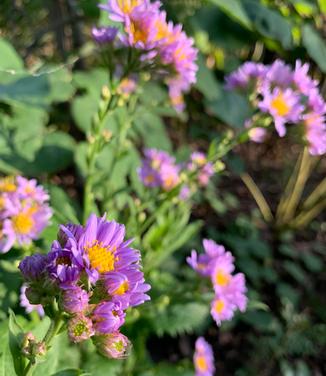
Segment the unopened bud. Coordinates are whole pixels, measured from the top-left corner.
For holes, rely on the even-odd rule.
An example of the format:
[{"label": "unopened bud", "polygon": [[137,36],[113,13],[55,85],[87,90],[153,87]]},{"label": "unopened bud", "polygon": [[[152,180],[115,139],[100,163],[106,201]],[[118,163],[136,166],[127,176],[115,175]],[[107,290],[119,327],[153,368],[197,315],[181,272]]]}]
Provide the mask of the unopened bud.
[{"label": "unopened bud", "polygon": [[126,358],[130,352],[131,344],[128,338],[119,332],[114,332],[114,333],[106,335],[94,337],[93,341],[97,348],[100,353],[105,357],[117,359]]},{"label": "unopened bud", "polygon": [[108,130],[104,129],[102,132],[102,135],[104,139],[106,142],[110,141],[110,140],[112,137],[112,132]]},{"label": "unopened bud", "polygon": [[108,100],[110,99],[111,95],[111,93],[108,87],[108,85],[107,87],[106,85],[102,87],[102,91],[101,94],[103,99]]}]

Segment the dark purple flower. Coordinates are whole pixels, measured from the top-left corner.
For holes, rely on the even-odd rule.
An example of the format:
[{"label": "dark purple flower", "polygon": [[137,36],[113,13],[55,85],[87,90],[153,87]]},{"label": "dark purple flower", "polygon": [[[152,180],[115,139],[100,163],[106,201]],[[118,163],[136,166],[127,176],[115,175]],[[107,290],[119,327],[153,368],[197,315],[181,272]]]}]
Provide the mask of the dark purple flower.
[{"label": "dark purple flower", "polygon": [[45,269],[47,265],[48,259],[46,255],[39,254],[35,254],[31,256],[27,256],[20,262],[19,267],[25,281],[28,282],[32,282],[41,280],[44,276]]},{"label": "dark purple flower", "polygon": [[95,41],[100,44],[111,43],[112,43],[116,36],[119,30],[115,27],[102,27],[96,28],[98,27],[93,27],[92,30],[92,35]]}]

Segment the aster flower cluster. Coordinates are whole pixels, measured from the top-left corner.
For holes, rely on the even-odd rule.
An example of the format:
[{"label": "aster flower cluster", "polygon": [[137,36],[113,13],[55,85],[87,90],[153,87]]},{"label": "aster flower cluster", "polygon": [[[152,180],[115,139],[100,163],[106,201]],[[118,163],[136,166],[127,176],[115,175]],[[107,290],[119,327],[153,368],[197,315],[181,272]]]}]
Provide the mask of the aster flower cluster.
[{"label": "aster flower cluster", "polygon": [[50,252],[46,255],[36,254],[27,257],[20,263],[19,267],[26,283],[26,296],[30,304],[41,304],[47,313],[47,307],[55,301],[67,319],[68,334],[71,341],[77,343],[91,338],[102,355],[113,358],[124,357],[129,347],[129,339],[118,331],[125,321],[125,310],[129,307],[137,306],[150,299],[146,292],[151,288],[144,280],[144,276],[140,269],[140,252],[130,247],[131,240],[124,240],[125,234],[125,226],[99,217],[92,213],[85,226],[70,224],[60,227],[57,240],[53,242]]},{"label": "aster flower cluster", "polygon": [[[123,33],[118,33],[118,38],[120,43],[133,48],[140,52],[142,61],[147,61],[149,65],[155,64],[160,68],[156,71],[164,73],[169,90],[171,101],[177,111],[182,111],[184,108],[183,93],[189,90],[191,85],[196,82],[196,76],[197,66],[195,62],[197,55],[197,49],[193,47],[194,42],[192,38],[188,37],[182,29],[182,24],[175,25],[170,21],[166,21],[166,13],[160,9],[163,4],[159,1],[152,2],[149,0],[108,0],[107,5],[100,5],[100,8],[109,12],[110,19],[122,25]],[[93,29],[93,37],[99,42],[112,42],[117,33],[117,29],[109,28]]]},{"label": "aster flower cluster", "polygon": [[218,244],[211,240],[204,239],[203,244],[205,253],[198,255],[194,249],[191,254],[187,259],[188,264],[202,276],[210,278],[215,292],[215,297],[211,304],[211,314],[218,326],[223,321],[227,321],[232,319],[234,312],[238,309],[243,313],[246,309],[247,303],[245,278],[242,273],[233,274],[234,270],[234,258],[230,252],[225,250],[224,246]]},{"label": "aster flower cluster", "polygon": [[212,163],[208,161],[206,155],[201,152],[194,152],[192,153],[188,162],[180,164],[176,164],[175,158],[171,156],[166,152],[155,149],[145,149],[142,164],[138,172],[141,180],[146,187],[159,187],[165,191],[169,191],[181,184],[180,196],[182,200],[189,197],[191,191],[184,178],[187,175],[194,177],[195,183],[201,187],[205,187],[214,173],[214,167]]},{"label": "aster flower cluster", "polygon": [[[325,120],[326,112],[326,104],[320,93],[318,88],[319,82],[312,79],[309,75],[309,64],[296,61],[294,71],[291,67],[280,60],[276,60],[272,65],[264,65],[259,63],[247,62],[241,66],[238,70],[229,75],[226,80],[228,89],[239,89],[245,91],[249,96],[255,109],[258,109],[262,114],[266,114],[272,118],[274,122],[276,130],[281,138],[285,135],[287,130],[286,125],[291,124],[298,126],[305,142],[308,146],[311,155],[322,155],[326,153],[326,124]],[[256,121],[256,127],[249,130],[249,135],[254,142],[263,142],[267,133],[266,128],[260,126],[259,121]],[[252,126],[253,121],[249,119],[245,126]]]},{"label": "aster flower cluster", "polygon": [[0,179],[0,253],[6,253],[15,245],[22,246],[29,245],[32,241],[37,239],[43,230],[47,226],[52,215],[52,212],[48,204],[49,196],[42,186],[38,185],[36,179],[29,180],[21,176],[8,176]]},{"label": "aster flower cluster", "polygon": [[212,347],[207,343],[203,337],[199,337],[196,341],[195,346],[195,351],[193,359],[196,373],[195,372],[195,376],[213,376],[215,370],[214,363],[214,359]]}]

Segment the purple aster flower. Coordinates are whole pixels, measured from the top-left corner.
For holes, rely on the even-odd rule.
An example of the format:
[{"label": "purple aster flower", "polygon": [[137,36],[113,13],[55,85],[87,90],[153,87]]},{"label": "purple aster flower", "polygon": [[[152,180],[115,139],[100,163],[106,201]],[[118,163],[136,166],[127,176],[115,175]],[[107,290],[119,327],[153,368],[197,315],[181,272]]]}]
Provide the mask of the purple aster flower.
[{"label": "purple aster flower", "polygon": [[1,220],[0,249],[0,253],[8,252],[16,243],[20,246],[29,244],[38,238],[43,229],[48,225],[52,212],[47,203],[49,197],[42,187],[37,185],[36,180],[28,180],[20,176],[14,177],[8,177],[0,180],[0,216]]},{"label": "purple aster flower", "polygon": [[130,268],[123,269],[119,272],[110,272],[104,275],[104,284],[107,290],[108,294],[112,297],[112,301],[120,303],[122,309],[125,309],[130,306],[136,306],[143,303],[151,298],[145,293],[150,289],[150,285],[145,283],[144,276],[142,272],[138,270],[135,266],[128,267]]},{"label": "purple aster flower", "polygon": [[98,304],[94,310],[92,314],[92,320],[95,330],[97,334],[109,334],[116,331],[124,324],[125,318],[125,313],[122,311],[120,302],[115,303],[111,302],[103,302]]},{"label": "purple aster flower", "polygon": [[34,200],[40,204],[41,204],[49,200],[49,196],[42,186],[38,185],[37,186],[37,181],[34,179],[29,180],[21,176],[17,176],[16,178],[17,184],[17,193],[20,195],[21,199],[30,199]]},{"label": "purple aster flower", "polygon": [[205,154],[201,152],[193,152],[190,157],[190,161],[188,164],[188,169],[192,172],[196,172],[198,182],[201,187],[206,187],[209,182],[210,178],[214,175],[214,169],[213,164],[207,161],[207,158]]},{"label": "purple aster flower", "polygon": [[26,295],[27,284],[23,284],[20,290],[20,306],[24,307],[26,312],[29,313],[33,312],[31,311],[36,311],[40,317],[43,317],[45,313],[44,312],[43,306],[40,304],[31,304],[28,299]]},{"label": "purple aster flower", "polygon": [[92,35],[95,41],[100,44],[105,44],[112,43],[116,37],[118,30],[116,27],[102,27],[96,28],[98,27],[93,27],[92,30]]},{"label": "purple aster flower", "polygon": [[184,185],[181,189],[179,195],[180,200],[184,201],[188,200],[191,195],[191,190],[188,185]]},{"label": "purple aster flower", "polygon": [[48,255],[48,263],[47,267],[49,274],[49,276],[57,282],[62,286],[70,285],[78,280],[82,271],[82,266],[79,262],[78,258],[75,257],[73,252],[68,248],[61,248],[59,242],[54,241],[52,245],[51,250]]},{"label": "purple aster flower", "polygon": [[140,7],[142,9],[146,9],[150,2],[149,0],[108,0],[108,3],[105,5],[100,4],[99,7],[104,10],[108,11],[110,19],[114,21],[120,22],[124,22],[128,16],[129,17],[132,12],[136,7]]},{"label": "purple aster flower", "polygon": [[61,301],[61,305],[64,311],[71,314],[75,313],[79,313],[85,311],[88,306],[89,299],[89,295],[87,291],[83,290],[81,287],[72,285],[64,289],[63,292]]},{"label": "purple aster flower", "polygon": [[214,357],[212,347],[207,343],[203,337],[199,337],[196,341],[195,346],[195,351],[193,360],[196,372],[195,376],[213,376],[215,371],[214,362]]},{"label": "purple aster flower", "polygon": [[229,255],[225,254],[220,256],[216,259],[214,267],[212,271],[211,278],[214,288],[216,294],[223,293],[226,288],[230,285],[232,278],[231,274],[234,270],[233,259],[227,256]]},{"label": "purple aster flower", "polygon": [[92,339],[97,348],[100,354],[108,358],[118,359],[122,359],[128,356],[129,351],[131,346],[131,344],[128,338],[119,332],[115,332],[107,335],[96,336]]},{"label": "purple aster flower", "polygon": [[309,153],[312,155],[322,155],[326,153],[326,119],[324,114],[312,113],[307,113],[302,116],[305,129],[305,137],[307,141],[309,149]]},{"label": "purple aster flower", "polygon": [[271,93],[268,89],[264,91],[264,97],[262,101],[258,105],[260,109],[264,112],[268,112],[274,117],[275,127],[280,137],[284,136],[286,132],[285,123],[290,122],[295,122],[299,121],[302,112],[304,108],[300,103],[300,96],[291,89],[285,89],[284,91],[276,87]]},{"label": "purple aster flower", "polygon": [[196,251],[192,249],[191,256],[187,258],[188,264],[196,271],[203,276],[210,277],[216,262],[222,257],[227,260],[231,263],[235,260],[234,259],[231,253],[225,250],[224,246],[220,245],[216,243],[212,240],[204,239],[203,241],[203,245],[205,253],[198,256]]},{"label": "purple aster flower", "polygon": [[145,186],[152,187],[161,187],[163,190],[168,191],[174,188],[180,182],[179,171],[180,167],[175,164],[175,159],[166,152],[154,149],[145,149],[144,153],[145,157],[139,170],[139,176]]},{"label": "purple aster flower", "polygon": [[302,64],[301,60],[297,60],[295,66],[295,68],[293,74],[293,80],[295,85],[300,92],[306,96],[309,96],[310,92],[316,88],[318,84],[318,81],[314,80],[313,81],[309,75],[309,68],[310,68],[308,63]]},{"label": "purple aster flower", "polygon": [[218,296],[212,301],[211,308],[211,314],[213,318],[218,326],[221,325],[222,320],[223,321],[228,321],[232,319],[234,315],[235,309],[236,311],[236,306],[234,303],[223,296]]},{"label": "purple aster flower", "polygon": [[262,79],[266,72],[266,68],[263,64],[252,62],[246,62],[237,69],[237,70],[226,77],[226,89],[235,89],[240,88],[238,89],[248,88],[252,80]]},{"label": "purple aster flower", "polygon": [[45,255],[39,254],[35,254],[31,256],[27,256],[20,262],[19,266],[18,266],[22,274],[25,281],[28,282],[40,281],[44,276],[45,271],[47,264],[47,256]]},{"label": "purple aster flower", "polygon": [[267,67],[265,71],[265,75],[264,80],[267,86],[266,89],[271,86],[272,86],[276,85],[281,87],[284,88],[290,87],[293,81],[293,73],[291,67],[280,60],[275,60],[274,63]]},{"label": "purple aster flower", "polygon": [[84,315],[82,314],[78,314],[68,320],[68,334],[69,338],[72,342],[76,343],[84,341],[88,339],[95,334],[95,332],[93,328],[92,320]]}]

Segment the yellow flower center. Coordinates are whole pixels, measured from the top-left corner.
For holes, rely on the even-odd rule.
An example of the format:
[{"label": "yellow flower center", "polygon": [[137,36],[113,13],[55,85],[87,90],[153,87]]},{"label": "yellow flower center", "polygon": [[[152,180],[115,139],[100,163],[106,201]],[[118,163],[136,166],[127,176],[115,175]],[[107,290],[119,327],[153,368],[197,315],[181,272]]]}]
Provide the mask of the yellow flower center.
[{"label": "yellow flower center", "polygon": [[118,0],[118,4],[123,13],[128,14],[130,14],[135,7],[139,5],[139,0]]},{"label": "yellow flower center", "polygon": [[124,281],[114,292],[115,295],[123,295],[129,288],[129,283],[128,281]]},{"label": "yellow flower center", "polygon": [[16,191],[16,187],[17,189],[15,182],[14,177],[10,177],[12,176],[8,177],[7,177],[0,179],[0,191],[5,192],[12,192]]},{"label": "yellow flower center", "polygon": [[148,184],[153,183],[155,179],[153,175],[151,174],[150,174],[146,176],[144,180],[146,184]]},{"label": "yellow flower center", "polygon": [[120,352],[123,351],[124,347],[124,345],[122,340],[117,340],[119,341],[116,341],[113,345],[116,350]]},{"label": "yellow flower center", "polygon": [[216,301],[214,305],[214,310],[219,314],[221,314],[225,307],[225,304],[223,300],[219,299],[217,300]]},{"label": "yellow flower center", "polygon": [[205,358],[203,355],[199,355],[201,356],[196,357],[196,367],[200,372],[204,372],[208,370],[208,366]]},{"label": "yellow flower center", "polygon": [[3,209],[5,205],[5,201],[4,197],[0,196],[0,210],[2,210]]},{"label": "yellow flower center", "polygon": [[140,22],[132,21],[130,24],[130,32],[133,36],[134,42],[141,42],[145,43],[147,41],[148,37],[148,30],[142,26]]},{"label": "yellow flower center", "polygon": [[116,259],[114,255],[115,251],[116,251],[116,247],[105,246],[97,241],[96,241],[89,245],[84,248],[88,255],[91,267],[98,270],[101,274],[107,272],[114,270],[114,266]]},{"label": "yellow flower center", "polygon": [[281,93],[279,93],[271,102],[271,106],[277,113],[277,115],[282,116],[284,116],[288,114],[290,110],[290,108],[286,102],[283,94]]},{"label": "yellow flower center", "polygon": [[34,221],[32,217],[31,216],[32,213],[27,212],[25,213],[20,213],[13,217],[12,220],[13,225],[15,232],[24,235],[30,232],[30,231],[34,225]]},{"label": "yellow flower center", "polygon": [[223,287],[227,286],[231,279],[229,274],[222,272],[224,271],[218,270],[215,275],[215,282],[218,286],[222,286]]},{"label": "yellow flower center", "polygon": [[163,182],[163,186],[165,190],[170,190],[175,186],[175,182],[174,175],[170,174],[172,175],[169,175],[165,178]]}]

